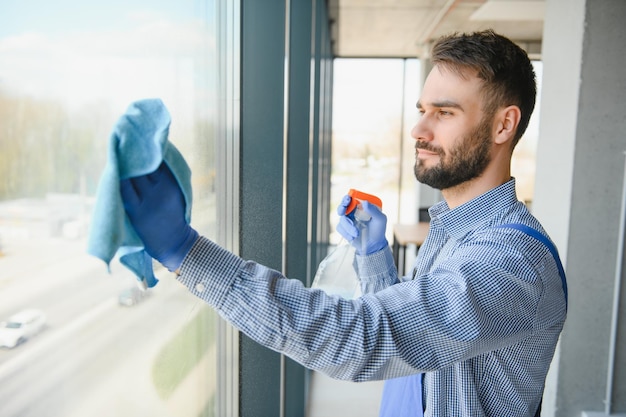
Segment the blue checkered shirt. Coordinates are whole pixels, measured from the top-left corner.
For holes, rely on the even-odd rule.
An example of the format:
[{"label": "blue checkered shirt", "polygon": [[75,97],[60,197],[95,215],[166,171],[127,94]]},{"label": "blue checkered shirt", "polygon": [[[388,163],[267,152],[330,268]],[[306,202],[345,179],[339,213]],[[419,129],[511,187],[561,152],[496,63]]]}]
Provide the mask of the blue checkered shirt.
[{"label": "blue checkered shirt", "polygon": [[432,207],[430,232],[419,252],[412,276],[399,278],[389,248],[357,259],[363,295],[354,301],[327,295],[321,290],[305,288],[298,280],[286,279],[281,273],[254,262],[243,260],[205,238],[199,238],[181,266],[179,280],[195,294],[216,309],[220,315],[260,344],[283,353],[306,366],[336,378],[355,381],[387,379],[424,372],[423,395],[426,417],[481,416],[533,417],[542,397],[545,379],[566,314],[565,297],[555,260],[544,244],[518,230],[494,227],[506,223],[522,223],[545,233],[538,222],[516,198],[515,184],[512,180],[451,211],[444,201]]}]

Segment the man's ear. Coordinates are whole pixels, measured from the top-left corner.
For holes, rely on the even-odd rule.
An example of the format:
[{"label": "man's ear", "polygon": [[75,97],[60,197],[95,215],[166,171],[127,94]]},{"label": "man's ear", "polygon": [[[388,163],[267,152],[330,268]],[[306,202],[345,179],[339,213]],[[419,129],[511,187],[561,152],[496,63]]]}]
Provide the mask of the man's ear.
[{"label": "man's ear", "polygon": [[521,112],[518,106],[513,105],[500,109],[496,113],[496,131],[494,140],[496,144],[503,144],[508,141],[513,139],[517,130],[521,116]]}]

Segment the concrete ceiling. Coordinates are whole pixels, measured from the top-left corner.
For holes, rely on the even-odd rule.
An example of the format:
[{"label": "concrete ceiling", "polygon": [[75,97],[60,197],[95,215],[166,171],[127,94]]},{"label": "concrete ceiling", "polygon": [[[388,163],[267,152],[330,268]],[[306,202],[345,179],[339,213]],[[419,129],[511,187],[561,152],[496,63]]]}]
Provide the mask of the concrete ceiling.
[{"label": "concrete ceiling", "polygon": [[329,0],[334,53],[338,57],[426,57],[429,46],[433,39],[451,32],[467,32],[491,28],[520,44],[534,60],[540,58],[545,2],[540,0],[341,0]]}]

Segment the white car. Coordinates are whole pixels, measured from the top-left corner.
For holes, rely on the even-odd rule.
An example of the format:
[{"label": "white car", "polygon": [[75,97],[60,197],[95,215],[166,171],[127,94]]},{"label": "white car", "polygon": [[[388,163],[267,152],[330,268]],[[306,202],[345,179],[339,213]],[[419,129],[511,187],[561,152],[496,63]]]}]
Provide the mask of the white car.
[{"label": "white car", "polygon": [[27,309],[19,312],[10,317],[7,321],[0,323],[0,347],[13,348],[39,333],[45,328],[47,317],[42,311],[34,309]]}]

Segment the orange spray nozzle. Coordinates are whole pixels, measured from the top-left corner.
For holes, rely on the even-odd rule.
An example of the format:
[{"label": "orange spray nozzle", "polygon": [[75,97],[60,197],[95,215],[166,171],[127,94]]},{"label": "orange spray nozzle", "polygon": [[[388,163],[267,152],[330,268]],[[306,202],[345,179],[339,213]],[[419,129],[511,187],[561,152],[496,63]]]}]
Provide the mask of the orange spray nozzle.
[{"label": "orange spray nozzle", "polygon": [[377,206],[382,210],[382,203],[381,199],[373,195],[362,192],[354,189],[350,189],[347,195],[351,196],[351,201],[347,208],[345,214],[347,215],[353,212],[361,201],[367,201]]}]

